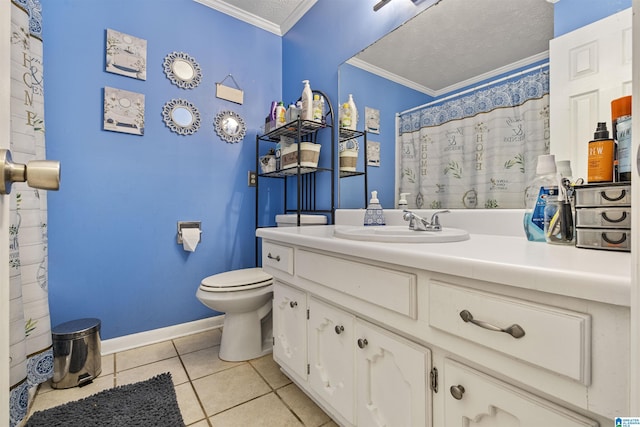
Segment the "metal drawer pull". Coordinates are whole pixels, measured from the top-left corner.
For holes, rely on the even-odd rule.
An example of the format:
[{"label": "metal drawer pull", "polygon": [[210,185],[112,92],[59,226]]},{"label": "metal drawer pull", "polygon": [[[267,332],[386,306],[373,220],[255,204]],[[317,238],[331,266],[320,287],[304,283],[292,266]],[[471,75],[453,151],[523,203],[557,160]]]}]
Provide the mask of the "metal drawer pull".
[{"label": "metal drawer pull", "polygon": [[601,215],[604,220],[611,223],[619,223],[623,221],[627,218],[627,213],[623,211],[620,217],[621,218],[615,219],[609,218],[607,212],[602,212],[602,214]]},{"label": "metal drawer pull", "polygon": [[618,197],[611,197],[607,195],[606,191],[601,191],[601,197],[606,200],[612,202],[614,202],[622,200],[626,195],[626,191],[625,189],[621,189],[620,194]]},{"label": "metal drawer pull", "polygon": [[522,337],[526,334],[523,328],[517,324],[514,324],[504,329],[493,325],[483,321],[475,320],[472,315],[468,310],[464,310],[460,312],[460,316],[464,322],[470,322],[478,326],[488,330],[507,333],[517,339]]},{"label": "metal drawer pull", "polygon": [[296,305],[298,305],[296,301],[290,301],[290,304],[289,304],[291,308],[294,308],[298,306]]},{"label": "metal drawer pull", "polygon": [[279,255],[275,256],[275,257],[269,252],[267,256],[267,258],[277,260],[275,261],[279,262],[281,258],[280,257]]},{"label": "metal drawer pull", "polygon": [[457,400],[461,400],[465,391],[464,387],[462,385],[459,385],[455,386],[451,386],[450,388],[450,392],[453,397]]},{"label": "metal drawer pull", "polygon": [[619,245],[625,242],[626,240],[626,234],[623,230],[621,233],[621,237],[617,240],[612,240],[607,233],[608,232],[602,232],[601,235],[602,239],[609,244],[614,245]]},{"label": "metal drawer pull", "polygon": [[344,330],[344,326],[340,325],[336,325],[334,331],[335,329],[336,334],[341,334]]},{"label": "metal drawer pull", "polygon": [[368,344],[367,338],[363,339],[362,338],[357,340],[357,344],[359,348],[364,349]]}]

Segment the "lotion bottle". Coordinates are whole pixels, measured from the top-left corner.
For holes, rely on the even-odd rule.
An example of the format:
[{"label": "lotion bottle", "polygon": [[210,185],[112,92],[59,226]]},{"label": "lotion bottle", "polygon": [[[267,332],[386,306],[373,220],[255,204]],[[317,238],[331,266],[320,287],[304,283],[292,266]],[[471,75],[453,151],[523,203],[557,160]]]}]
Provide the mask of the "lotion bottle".
[{"label": "lotion bottle", "polygon": [[302,109],[300,118],[303,120],[313,120],[313,96],[312,91],[309,84],[309,80],[303,80],[304,87],[301,98],[302,104],[301,111]]},{"label": "lotion bottle", "polygon": [[354,102],[352,94],[348,94],[348,103],[351,114],[351,122],[349,127],[348,128],[352,130],[356,130],[357,128],[358,116],[357,108],[355,102]]}]

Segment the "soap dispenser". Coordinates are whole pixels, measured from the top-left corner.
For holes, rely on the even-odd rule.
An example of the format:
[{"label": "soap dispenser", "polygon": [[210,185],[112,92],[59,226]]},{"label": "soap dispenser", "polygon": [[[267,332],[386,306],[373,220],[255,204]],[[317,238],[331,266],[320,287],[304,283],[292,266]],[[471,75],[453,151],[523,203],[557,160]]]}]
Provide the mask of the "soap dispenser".
[{"label": "soap dispenser", "polygon": [[406,209],[408,206],[408,202],[406,198],[406,196],[410,195],[412,193],[400,193],[400,198],[398,201],[398,208],[401,209]]},{"label": "soap dispenser", "polygon": [[383,209],[377,197],[377,191],[372,191],[370,201],[365,213],[364,220],[364,226],[380,226],[385,225],[385,220],[384,216]]}]

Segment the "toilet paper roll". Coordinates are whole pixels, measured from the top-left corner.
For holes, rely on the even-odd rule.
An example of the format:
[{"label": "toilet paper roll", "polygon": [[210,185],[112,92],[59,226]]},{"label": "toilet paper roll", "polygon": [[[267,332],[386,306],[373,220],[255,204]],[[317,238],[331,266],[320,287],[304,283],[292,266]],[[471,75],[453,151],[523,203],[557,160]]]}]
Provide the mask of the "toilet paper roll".
[{"label": "toilet paper roll", "polygon": [[184,250],[190,252],[194,252],[199,242],[200,238],[201,230],[197,228],[183,228],[181,232],[182,234],[183,246]]}]

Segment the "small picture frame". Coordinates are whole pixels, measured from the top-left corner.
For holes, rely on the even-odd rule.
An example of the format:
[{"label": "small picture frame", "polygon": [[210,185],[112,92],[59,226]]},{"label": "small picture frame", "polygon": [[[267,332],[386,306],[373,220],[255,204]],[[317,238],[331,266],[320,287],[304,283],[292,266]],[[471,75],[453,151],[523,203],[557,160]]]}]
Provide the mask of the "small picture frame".
[{"label": "small picture frame", "polygon": [[105,71],[141,80],[146,80],[147,48],[147,41],[139,38],[110,29],[106,29],[106,66]]},{"label": "small picture frame", "polygon": [[380,110],[368,107],[365,107],[365,128],[368,133],[376,134],[380,134]]},{"label": "small picture frame", "polygon": [[367,141],[367,165],[370,166],[380,167],[381,160],[380,155],[380,142]]},{"label": "small picture frame", "polygon": [[139,135],[144,135],[145,109],[145,95],[109,87],[104,87],[104,109],[103,130]]}]

